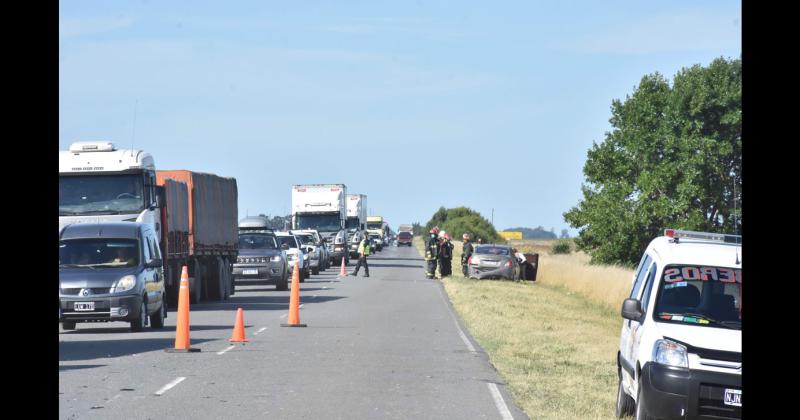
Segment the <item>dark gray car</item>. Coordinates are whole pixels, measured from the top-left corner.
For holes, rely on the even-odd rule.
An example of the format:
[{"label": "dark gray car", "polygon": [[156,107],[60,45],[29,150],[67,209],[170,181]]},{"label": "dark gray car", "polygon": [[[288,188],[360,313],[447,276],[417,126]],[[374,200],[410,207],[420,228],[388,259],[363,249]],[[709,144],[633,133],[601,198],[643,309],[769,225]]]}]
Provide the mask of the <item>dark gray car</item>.
[{"label": "dark gray car", "polygon": [[239,222],[239,251],[237,262],[233,264],[233,276],[235,284],[249,283],[262,284],[275,284],[277,290],[287,290],[289,273],[286,253],[281,250],[273,230],[267,227],[265,218],[259,217],[245,218]]},{"label": "dark gray car", "polygon": [[114,222],[116,223],[78,224],[68,225],[59,232],[59,289],[60,321],[64,330],[74,330],[77,322],[100,322],[119,321],[130,322],[131,331],[141,331],[149,322],[152,328],[162,328],[167,313],[162,262],[158,239],[150,225],[136,222]]},{"label": "dark gray car", "polygon": [[473,254],[468,261],[469,278],[482,279],[502,279],[516,280],[520,278],[520,265],[510,246],[502,245],[487,244],[485,245],[478,245],[475,249]]}]

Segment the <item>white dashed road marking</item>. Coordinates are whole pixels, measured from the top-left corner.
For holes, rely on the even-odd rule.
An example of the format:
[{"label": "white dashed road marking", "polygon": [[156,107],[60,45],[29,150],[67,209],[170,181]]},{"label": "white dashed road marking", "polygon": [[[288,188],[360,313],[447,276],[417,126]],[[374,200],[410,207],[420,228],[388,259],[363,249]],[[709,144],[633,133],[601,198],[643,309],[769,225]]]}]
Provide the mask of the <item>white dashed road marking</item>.
[{"label": "white dashed road marking", "polygon": [[164,394],[167,391],[177,385],[181,382],[187,378],[185,377],[179,377],[174,380],[163,387],[157,391],[155,393],[156,396],[160,396]]},{"label": "white dashed road marking", "polygon": [[226,349],[216,353],[218,354],[216,355],[221,355],[230,350],[236,347],[232,345],[227,348]]}]

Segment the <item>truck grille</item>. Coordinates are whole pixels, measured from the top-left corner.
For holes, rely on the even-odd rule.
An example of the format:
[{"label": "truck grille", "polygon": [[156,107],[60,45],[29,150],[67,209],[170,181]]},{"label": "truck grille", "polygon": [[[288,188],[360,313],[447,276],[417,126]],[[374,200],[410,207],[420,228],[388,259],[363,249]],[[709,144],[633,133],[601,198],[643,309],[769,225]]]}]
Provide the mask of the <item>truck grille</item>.
[{"label": "truck grille", "polygon": [[242,264],[263,263],[265,263],[269,261],[269,257],[243,257],[239,256],[241,257],[237,257],[237,263]]}]

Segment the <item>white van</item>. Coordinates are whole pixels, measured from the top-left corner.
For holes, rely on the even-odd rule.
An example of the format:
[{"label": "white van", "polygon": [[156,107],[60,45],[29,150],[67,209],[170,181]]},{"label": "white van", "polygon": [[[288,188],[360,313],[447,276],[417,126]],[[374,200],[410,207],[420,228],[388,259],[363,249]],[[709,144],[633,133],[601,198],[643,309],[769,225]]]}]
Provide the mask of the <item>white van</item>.
[{"label": "white van", "polygon": [[741,236],[666,229],[665,236],[654,239],[648,246],[633,277],[631,295],[622,305],[623,324],[617,360],[619,379],[616,413],[618,418],[635,413],[637,419],[685,419],[690,418],[741,419],[741,337],[742,259]]}]

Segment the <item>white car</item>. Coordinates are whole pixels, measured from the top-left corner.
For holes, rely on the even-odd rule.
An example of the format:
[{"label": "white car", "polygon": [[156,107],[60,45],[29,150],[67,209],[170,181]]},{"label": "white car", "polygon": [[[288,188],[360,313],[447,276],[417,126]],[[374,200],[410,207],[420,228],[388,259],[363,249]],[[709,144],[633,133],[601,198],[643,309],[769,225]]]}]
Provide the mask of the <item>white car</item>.
[{"label": "white car", "polygon": [[741,236],[667,229],[664,236],[656,238],[648,245],[633,279],[630,297],[624,301],[622,308],[623,323],[617,360],[619,377],[616,413],[618,418],[635,413],[636,419],[679,419],[692,418],[740,419],[742,403],[741,282],[742,257]]},{"label": "white car", "polygon": [[275,235],[281,249],[286,251],[290,274],[293,272],[295,264],[300,261],[299,270],[300,272],[299,281],[304,282],[310,275],[310,265],[309,254],[303,251],[304,248],[301,244],[300,240],[293,234],[286,232],[276,232]]}]

